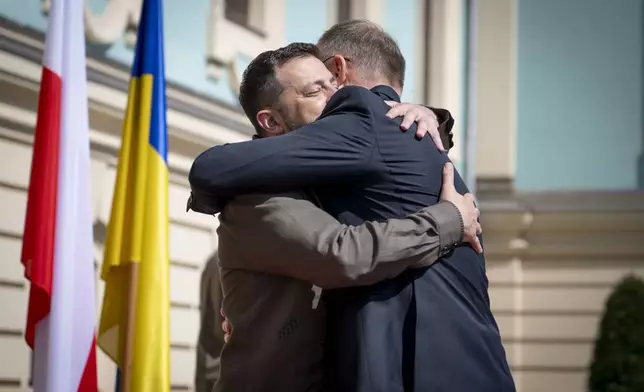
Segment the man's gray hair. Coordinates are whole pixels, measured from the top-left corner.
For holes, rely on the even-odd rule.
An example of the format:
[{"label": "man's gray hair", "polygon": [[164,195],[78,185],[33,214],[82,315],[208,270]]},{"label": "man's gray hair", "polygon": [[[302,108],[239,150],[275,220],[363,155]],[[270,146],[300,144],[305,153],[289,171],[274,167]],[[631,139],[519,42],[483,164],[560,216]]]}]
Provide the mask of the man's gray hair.
[{"label": "man's gray hair", "polygon": [[335,24],[323,34],[317,44],[320,51],[320,58],[324,61],[335,55],[341,55],[357,68],[365,78],[384,77],[393,85],[398,85],[402,89],[404,84],[405,70],[405,60],[396,41],[377,24],[367,20],[351,20]]}]

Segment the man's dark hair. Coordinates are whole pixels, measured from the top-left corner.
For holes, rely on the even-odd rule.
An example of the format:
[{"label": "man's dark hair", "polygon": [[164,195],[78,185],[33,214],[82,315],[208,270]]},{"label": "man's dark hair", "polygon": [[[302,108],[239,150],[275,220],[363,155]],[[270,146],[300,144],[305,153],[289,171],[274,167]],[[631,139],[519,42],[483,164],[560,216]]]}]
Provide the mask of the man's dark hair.
[{"label": "man's dark hair", "polygon": [[385,78],[393,85],[398,85],[402,89],[404,84],[405,70],[405,60],[396,41],[378,25],[368,20],[349,20],[337,24],[330,28],[322,35],[317,44],[320,51],[320,57],[323,61],[334,55],[341,55],[345,57],[367,77],[381,76]]},{"label": "man's dark hair", "polygon": [[276,77],[276,70],[291,60],[308,56],[319,57],[319,51],[315,45],[306,43],[293,43],[287,46],[274,50],[263,52],[253,59],[243,73],[240,87],[239,102],[247,116],[255,128],[258,135],[263,137],[264,131],[257,121],[256,116],[259,111],[271,106],[276,102],[283,88],[280,84]]}]

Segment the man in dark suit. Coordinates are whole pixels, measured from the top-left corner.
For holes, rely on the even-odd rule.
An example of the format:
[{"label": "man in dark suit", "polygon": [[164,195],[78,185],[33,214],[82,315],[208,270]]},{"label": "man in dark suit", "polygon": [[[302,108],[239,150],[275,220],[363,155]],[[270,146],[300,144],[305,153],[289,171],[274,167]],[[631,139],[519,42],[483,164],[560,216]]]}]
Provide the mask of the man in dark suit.
[{"label": "man in dark suit", "polygon": [[[349,21],[335,26],[325,33],[318,44],[323,54],[321,58],[343,87],[332,96],[317,121],[282,136],[216,147],[205,152],[195,160],[190,175],[192,190],[190,208],[202,213],[216,213],[235,195],[256,192],[276,192],[304,187],[312,189],[321,207],[345,224],[356,225],[368,221],[402,217],[439,201],[442,167],[449,160],[426,139],[419,143],[412,135],[399,132],[400,122],[386,117],[388,107],[382,100],[398,101],[404,82],[404,59],[396,43],[376,25],[362,21]],[[449,247],[449,254],[431,267],[405,272],[397,277],[374,285],[329,292],[327,296],[327,375],[332,391],[480,391],[501,392],[515,390],[496,323],[490,310],[484,259],[467,245]],[[460,194],[468,193],[462,180],[457,174],[455,184]],[[288,85],[276,90],[273,100],[277,101]]]}]

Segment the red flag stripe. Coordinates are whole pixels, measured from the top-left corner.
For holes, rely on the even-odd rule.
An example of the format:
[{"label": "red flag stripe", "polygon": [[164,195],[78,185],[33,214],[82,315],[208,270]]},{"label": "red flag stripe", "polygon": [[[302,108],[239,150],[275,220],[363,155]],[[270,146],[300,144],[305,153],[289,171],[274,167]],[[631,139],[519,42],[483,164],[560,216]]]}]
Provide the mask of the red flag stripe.
[{"label": "red flag stripe", "polygon": [[36,324],[46,316],[50,310],[53,270],[58,172],[62,81],[60,76],[43,66],[38,108],[38,116],[36,125],[30,181],[21,260],[25,269],[25,276],[31,283],[26,330],[26,341],[33,350]]},{"label": "red flag stripe", "polygon": [[96,338],[94,337],[81,379],[79,385],[78,392],[95,392],[98,384],[97,377],[96,354]]}]

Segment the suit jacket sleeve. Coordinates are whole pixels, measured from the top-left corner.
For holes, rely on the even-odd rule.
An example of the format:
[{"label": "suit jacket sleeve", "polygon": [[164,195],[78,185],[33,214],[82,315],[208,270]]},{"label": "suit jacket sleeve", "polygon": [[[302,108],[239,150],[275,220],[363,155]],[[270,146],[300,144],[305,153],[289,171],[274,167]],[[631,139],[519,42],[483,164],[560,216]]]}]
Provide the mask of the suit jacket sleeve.
[{"label": "suit jacket sleeve", "polygon": [[371,126],[373,119],[367,96],[371,92],[363,88],[350,86],[339,90],[331,99],[318,120],[285,135],[213,147],[201,154],[193,163],[189,176],[192,192],[188,208],[198,212],[213,214],[219,212],[228,200],[239,194],[258,193],[276,193],[306,186],[341,182],[386,173],[383,165],[373,157],[376,145]]},{"label": "suit jacket sleeve", "polygon": [[447,202],[428,207],[403,219],[393,219],[383,222],[368,222],[356,227],[344,225],[300,195],[290,194],[286,195],[250,195],[238,197],[226,207],[220,216],[219,237],[219,250],[223,268],[235,268],[286,276],[307,281],[323,288],[333,288],[366,285],[396,276],[408,268],[429,266],[462,240],[462,218],[455,206]]}]

